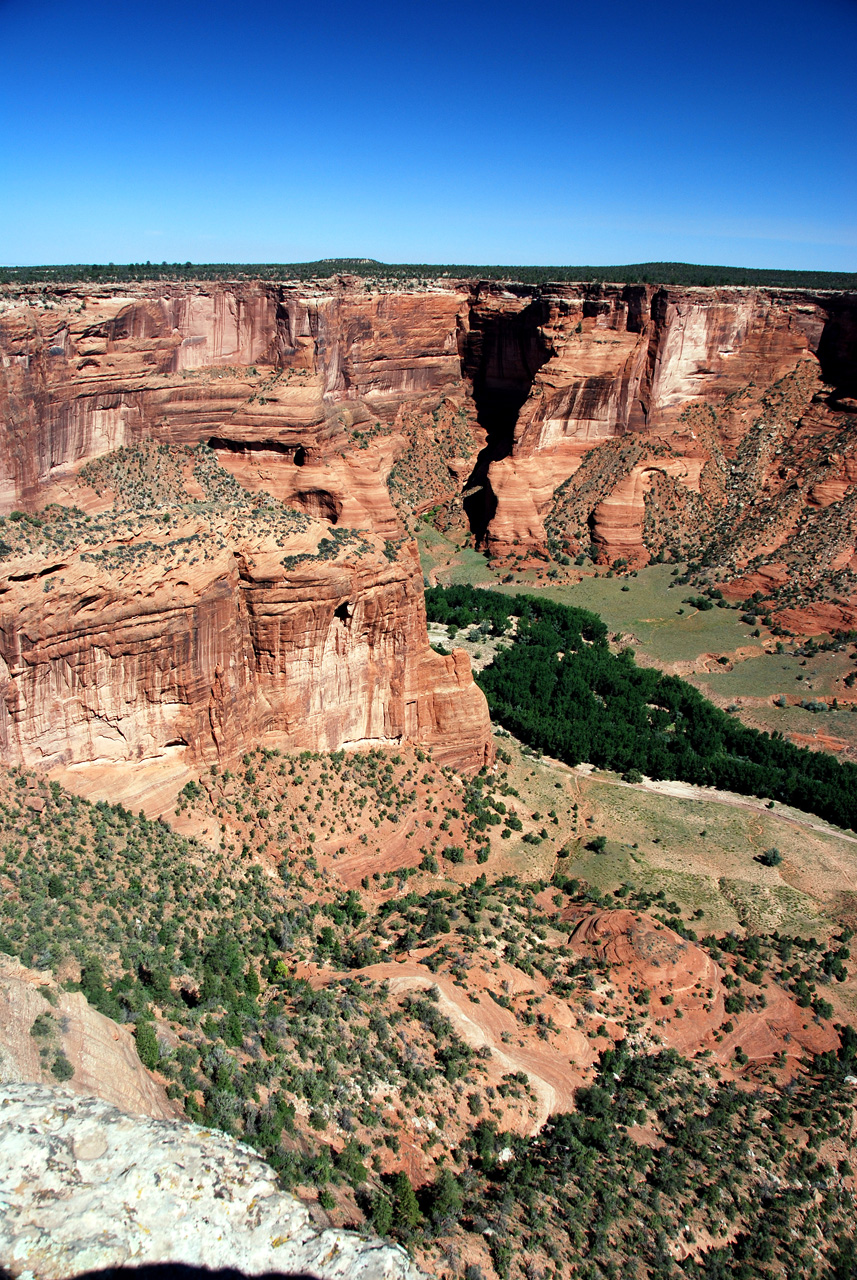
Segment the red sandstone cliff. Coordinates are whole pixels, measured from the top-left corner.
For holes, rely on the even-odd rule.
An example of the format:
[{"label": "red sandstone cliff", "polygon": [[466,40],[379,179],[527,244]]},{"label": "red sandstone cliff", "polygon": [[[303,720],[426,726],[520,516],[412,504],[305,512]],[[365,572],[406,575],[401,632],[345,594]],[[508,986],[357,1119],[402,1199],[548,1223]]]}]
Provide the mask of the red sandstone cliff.
[{"label": "red sandstone cliff", "polygon": [[[845,295],[768,290],[564,285],[538,289],[451,281],[425,290],[377,290],[347,279],[323,285],[202,284],[6,289],[0,296],[0,509],[40,510],[53,501],[91,514],[47,521],[63,535],[22,544],[23,522],[6,522],[0,572],[0,731],[5,759],[29,764],[229,758],[250,739],[331,748],[353,741],[431,741],[448,761],[473,768],[489,751],[488,715],[461,657],[441,658],[427,647],[417,557],[402,537],[409,513],[440,508],[443,520],[465,520],[495,555],[533,548],[642,563],[659,549],[720,563],[741,596],[767,576],[786,593],[825,573],[824,625],[852,626],[857,614],[856,300]],[[167,446],[182,451],[204,442],[240,485],[239,496],[202,484],[189,463],[171,491],[162,490]],[[330,528],[365,534],[285,570],[282,561],[315,547]],[[247,521],[248,491],[280,512],[266,529]],[[786,595],[781,605],[794,626],[809,618],[806,598]],[[281,532],[287,508],[312,518],[312,530]],[[104,512],[124,512],[115,529]]]},{"label": "red sandstone cliff", "polygon": [[299,508],[343,524],[396,533],[398,525],[384,481],[398,444],[388,432],[399,408],[427,396],[436,405],[446,389],[463,391],[457,344],[457,318],[468,297],[456,292],[366,294],[345,284],[328,290],[227,284],[208,287],[66,289],[46,295],[37,291],[3,299],[0,314],[0,509],[44,503],[45,490],[81,461],[147,438],[180,444],[211,440],[222,460],[251,489],[267,489]]},{"label": "red sandstone cliff", "polygon": [[[685,543],[711,537],[718,513],[729,505],[728,472],[755,433],[771,431],[771,408],[764,395],[786,378],[796,379],[802,390],[778,429],[790,437],[801,434],[805,477],[821,458],[822,435],[851,434],[851,403],[842,395],[857,375],[857,300],[841,296],[751,289],[689,289],[610,285],[594,289],[563,284],[511,299],[493,287],[475,299],[476,336],[471,328],[463,347],[477,389],[508,413],[508,440],[484,469],[486,542],[499,555],[516,546],[542,546],[550,536],[576,550],[593,543],[602,559],[648,560],[648,544],[667,545],[677,531],[650,527],[676,506],[683,508]],[[747,457],[753,467],[736,502],[754,502],[765,479],[774,488],[776,461]],[[807,486],[803,505],[840,499],[852,487],[845,467],[832,480]],[[574,478],[585,458],[592,463],[579,484]]]},{"label": "red sandstone cliff", "polygon": [[[0,406],[0,507],[43,504],[81,461],[147,437],[171,443],[211,442],[223,463],[250,489],[265,490],[316,517],[391,535],[399,530],[390,490],[400,511],[465,502],[473,529],[495,553],[552,543],[641,562],[662,545],[686,549],[716,538],[718,520],[732,530],[739,562],[759,554],[744,508],[764,497],[794,508],[796,481],[801,515],[846,500],[852,492],[849,465],[857,368],[857,300],[847,295],[764,289],[561,285],[532,288],[452,282],[421,291],[377,290],[347,279],[323,285],[190,284],[7,289],[0,303]],[[766,395],[786,377],[797,381],[798,391],[775,424]],[[783,451],[794,456],[798,470],[784,466]],[[767,523],[781,523],[775,510],[764,514]]]},{"label": "red sandstone cliff", "polygon": [[[186,504],[167,515],[110,508],[98,517],[49,512],[41,525],[10,521],[6,535],[15,542],[0,565],[0,751],[7,762],[54,767],[85,763],[154,762],[178,758],[192,764],[231,761],[251,743],[327,750],[349,745],[412,740],[434,747],[440,760],[467,769],[480,767],[490,754],[490,727],[484,697],[474,685],[465,654],[437,655],[428,647],[420,568],[413,542],[340,531],[278,506],[231,507],[223,501]],[[188,489],[201,478],[208,487],[219,469],[196,450],[179,457]]]}]

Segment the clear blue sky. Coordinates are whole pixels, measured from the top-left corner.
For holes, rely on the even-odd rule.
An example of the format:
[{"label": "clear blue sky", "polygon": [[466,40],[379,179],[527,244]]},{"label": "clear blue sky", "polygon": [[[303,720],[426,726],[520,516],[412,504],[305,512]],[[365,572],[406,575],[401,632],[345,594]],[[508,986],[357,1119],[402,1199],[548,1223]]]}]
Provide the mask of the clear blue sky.
[{"label": "clear blue sky", "polygon": [[389,261],[574,265],[666,260],[782,268],[857,270],[857,0],[757,0],[642,4],[625,0],[377,3],[198,0],[0,0],[0,263],[7,265],[106,261],[283,262],[338,256],[367,256]]}]

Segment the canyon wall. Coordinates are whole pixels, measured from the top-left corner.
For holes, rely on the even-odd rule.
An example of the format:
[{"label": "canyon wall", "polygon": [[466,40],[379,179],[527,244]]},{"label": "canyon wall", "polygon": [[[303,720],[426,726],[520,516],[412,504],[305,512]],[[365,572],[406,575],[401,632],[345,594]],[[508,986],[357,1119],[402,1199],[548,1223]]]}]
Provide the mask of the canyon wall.
[{"label": "canyon wall", "polygon": [[[410,739],[430,744],[451,764],[476,768],[490,755],[488,715],[461,653],[443,658],[427,646],[418,558],[407,533],[420,512],[472,534],[495,557],[580,556],[639,565],[656,554],[718,562],[743,593],[762,581],[799,584],[827,573],[838,626],[857,619],[856,299],[848,295],[762,289],[560,285],[536,288],[455,280],[401,289],[342,278],[320,284],[239,283],[5,288],[0,295],[0,513],[7,513],[0,536],[0,751],[9,762],[49,767],[180,758],[198,763],[234,757],[248,740],[322,748]],[[351,539],[317,553],[331,530]],[[286,511],[308,522],[283,532]],[[269,529],[252,521],[267,510]]]},{"label": "canyon wall", "polygon": [[[51,768],[136,761],[228,762],[252,743],[318,749],[410,739],[434,748],[438,760],[465,769],[479,768],[492,754],[488,711],[463,654],[438,655],[428,647],[418,559],[384,483],[402,443],[393,428],[404,404],[461,389],[456,320],[463,298],[446,290],[423,296],[386,294],[367,300],[351,289],[289,291],[247,286],[235,288],[66,292],[61,297],[5,299],[0,320],[2,359],[0,481],[2,507],[82,513],[47,522],[42,545],[14,542],[14,525],[0,570],[0,751],[7,762]],[[201,488],[193,462],[175,457],[201,443],[239,485]],[[253,503],[280,512],[275,533],[252,526]],[[86,464],[107,457],[119,460],[117,474],[89,475]],[[310,522],[282,536],[283,504]],[[345,533],[350,550],[318,545],[330,528]],[[170,492],[163,491],[163,473],[178,464],[181,474]],[[148,457],[147,474],[131,478]]]},{"label": "canyon wall", "polygon": [[[649,558],[649,544],[659,541],[646,514],[672,504],[657,491],[664,486],[689,515],[688,531],[710,536],[712,521],[729,502],[727,473],[750,433],[766,417],[765,393],[788,376],[815,382],[787,425],[794,435],[811,415],[810,436],[851,430],[853,402],[849,399],[857,369],[857,298],[771,290],[559,285],[509,298],[494,287],[477,292],[470,315],[477,318],[462,347],[474,388],[502,418],[496,448],[485,450],[477,478],[481,483],[481,533],[495,555],[558,541],[576,552],[592,546],[598,559],[626,558],[639,564]],[[819,458],[819,442],[812,448],[802,439],[807,469]],[[756,476],[747,477],[743,501],[754,501]],[[586,458],[591,464],[579,485],[573,479]]]},{"label": "canyon wall", "polygon": [[5,297],[0,305],[0,511],[44,502],[46,490],[84,460],[147,438],[178,445],[208,440],[248,487],[266,489],[304,510],[344,524],[394,532],[398,526],[384,481],[394,459],[389,427],[401,406],[427,397],[436,404],[446,389],[464,394],[457,345],[458,316],[468,297],[453,290],[367,295],[347,283],[325,290],[236,285],[92,290]]},{"label": "canyon wall", "polygon": [[[350,277],[314,285],[233,283],[6,289],[0,299],[0,511],[63,498],[68,475],[86,459],[144,439],[180,444],[208,441],[240,482],[333,523],[395,535],[404,512],[445,504],[464,508],[475,535],[496,555],[562,541],[572,550],[591,545],[604,561],[621,555],[641,562],[673,537],[664,489],[690,509],[689,528],[710,539],[720,511],[729,507],[728,470],[765,412],[764,394],[785,377],[812,372],[817,383],[788,424],[810,464],[821,458],[818,436],[850,434],[857,378],[857,298],[844,294],[770,289],[587,285],[507,286],[469,281],[436,282],[431,288],[379,288]],[[816,475],[803,505],[828,502],[831,476]],[[588,469],[584,493],[573,477],[593,450],[604,452],[604,466]],[[746,483],[779,492],[778,477],[772,466]],[[565,484],[575,497],[573,514],[557,508],[556,491]],[[635,451],[616,460],[621,442]]]},{"label": "canyon wall", "polygon": [[462,653],[442,657],[428,647],[420,568],[413,542],[385,542],[376,535],[327,538],[328,525],[308,519],[226,510],[222,513],[178,511],[165,528],[159,516],[119,520],[112,510],[98,520],[83,516],[42,527],[33,546],[20,546],[0,564],[0,752],[8,763],[54,768],[81,764],[149,763],[177,758],[192,764],[231,763],[248,745],[319,750],[408,739],[435,748],[438,760],[466,769],[479,768],[490,756],[490,726],[485,703]]}]

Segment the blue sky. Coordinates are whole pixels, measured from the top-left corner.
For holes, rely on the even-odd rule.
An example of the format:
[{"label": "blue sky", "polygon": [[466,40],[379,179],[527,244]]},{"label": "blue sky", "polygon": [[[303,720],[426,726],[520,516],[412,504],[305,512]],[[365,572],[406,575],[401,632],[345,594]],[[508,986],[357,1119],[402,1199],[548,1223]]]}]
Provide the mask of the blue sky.
[{"label": "blue sky", "polygon": [[263,0],[182,1],[0,0],[0,264],[109,261],[284,262],[338,256],[367,256],[387,261],[575,265],[667,260],[765,267],[857,270],[857,0],[728,0],[724,3],[504,3],[444,2],[289,5]]}]

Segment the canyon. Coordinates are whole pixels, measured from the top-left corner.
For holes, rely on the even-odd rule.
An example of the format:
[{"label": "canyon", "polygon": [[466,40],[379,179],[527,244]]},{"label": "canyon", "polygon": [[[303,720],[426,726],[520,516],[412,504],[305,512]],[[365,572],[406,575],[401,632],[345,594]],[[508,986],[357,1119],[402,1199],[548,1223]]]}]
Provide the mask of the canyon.
[{"label": "canyon", "polygon": [[[0,303],[0,509],[33,511],[52,502],[83,505],[78,479],[88,460],[147,441],[179,447],[206,444],[247,491],[266,495],[325,523],[398,538],[419,514],[469,533],[496,561],[587,554],[600,564],[705,557],[740,594],[763,587],[793,626],[848,625],[856,617],[854,428],[857,397],[857,296],[831,291],[563,283],[538,287],[467,280],[381,286],[345,276],[311,283],[142,283],[120,286],[5,286]],[[796,598],[815,582],[813,598]]]},{"label": "canyon", "polygon": [[[569,283],[536,286],[462,279],[383,284],[342,276],[318,281],[4,285],[0,294],[0,946],[2,1156],[25,1167],[0,1253],[10,1270],[57,1278],[130,1262],[242,1267],[247,1274],[293,1267],[316,1275],[417,1276],[402,1249],[344,1230],[365,1223],[407,1245],[432,1275],[505,1276],[512,1218],[539,1275],[578,1265],[581,1242],[565,1229],[568,1205],[614,1185],[616,1152],[654,1162],[666,1188],[684,1157],[679,1111],[719,1118],[718,1092],[739,1110],[752,1088],[801,1152],[817,1151],[840,1171],[831,1223],[852,1220],[851,1130],[816,1084],[793,1113],[779,1106],[814,1071],[829,1071],[847,1117],[854,979],[847,967],[856,900],[849,838],[826,826],[798,830],[770,804],[729,809],[568,768],[495,729],[474,674],[494,653],[485,628],[432,631],[426,626],[427,532],[479,560],[479,572],[535,587],[671,561],[722,604],[753,598],[753,619],[802,635],[857,626],[857,296],[837,291]],[[528,1178],[544,1136],[568,1122],[598,1131],[576,1188],[543,1229],[528,1222]],[[751,1171],[737,1154],[702,1161],[698,1182],[747,1174],[746,1206],[769,1181],[793,1176],[782,1146]],[[693,1210],[699,1255],[730,1245],[715,1195]],[[688,1256],[686,1197],[664,1191],[673,1256]],[[467,1216],[440,1211],[448,1180],[475,1198]],[[266,1156],[312,1213],[274,1188],[275,1176],[239,1138]],[[591,1110],[624,1091],[633,1098],[607,1120]],[[77,1212],[109,1184],[107,1211]],[[224,1136],[171,1123],[177,1115],[225,1130]],[[494,1202],[504,1177],[521,1192]],[[648,1191],[628,1218],[649,1218]]]}]

